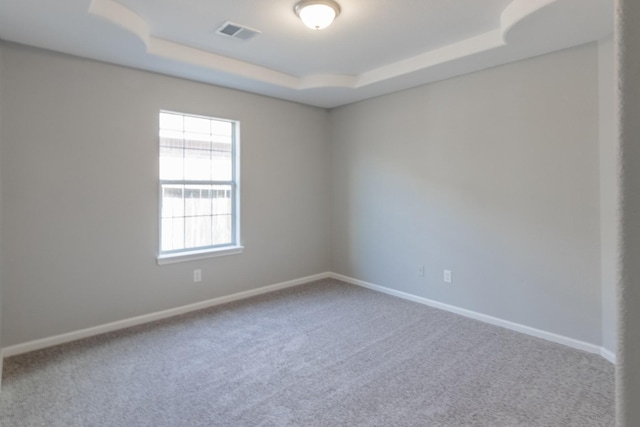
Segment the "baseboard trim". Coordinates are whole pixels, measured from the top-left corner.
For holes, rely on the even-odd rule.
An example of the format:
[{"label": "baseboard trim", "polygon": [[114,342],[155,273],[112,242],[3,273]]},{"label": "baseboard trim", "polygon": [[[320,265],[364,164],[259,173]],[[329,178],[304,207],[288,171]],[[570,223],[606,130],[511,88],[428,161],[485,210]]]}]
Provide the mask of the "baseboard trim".
[{"label": "baseboard trim", "polygon": [[550,332],[527,326],[469,310],[400,291],[339,274],[331,272],[329,277],[341,281],[383,293],[454,313],[469,318],[502,327],[532,336],[550,341],[588,352],[600,355],[611,363],[615,363],[615,355],[609,351],[599,346]]},{"label": "baseboard trim", "polygon": [[331,277],[330,273],[326,272],[258,288],[179,307],[130,318],[76,331],[6,347],[0,350],[0,356],[9,357],[89,337],[151,322],[235,301],[288,288]]},{"label": "baseboard trim", "polygon": [[331,278],[355,285],[436,308],[536,337],[599,355],[613,364],[616,364],[616,355],[608,349],[592,344],[491,316],[414,295],[332,272],[325,272],[233,294],[170,309],[130,318],[80,330],[10,346],[0,349],[0,370],[2,366],[2,358],[17,355],[97,335],[172,317],[215,306],[308,283],[313,281]]},{"label": "baseboard trim", "polygon": [[607,360],[613,364],[617,364],[616,363],[617,358],[615,353],[603,347],[601,347],[600,351],[600,355]]}]

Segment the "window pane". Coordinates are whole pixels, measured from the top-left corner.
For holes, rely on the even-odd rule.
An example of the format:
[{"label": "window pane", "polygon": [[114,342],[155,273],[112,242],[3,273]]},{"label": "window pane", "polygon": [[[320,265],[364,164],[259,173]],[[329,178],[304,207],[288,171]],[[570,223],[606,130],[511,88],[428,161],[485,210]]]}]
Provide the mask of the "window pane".
[{"label": "window pane", "polygon": [[[234,179],[235,122],[166,112],[160,112],[160,171],[161,187],[161,251],[177,251],[227,245],[234,243]],[[230,184],[214,185],[213,181],[224,181]],[[202,181],[197,184],[190,184],[189,181]]]},{"label": "window pane", "polygon": [[212,213],[211,186],[185,186],[185,216],[211,215]]},{"label": "window pane", "polygon": [[183,186],[179,185],[162,185],[162,218],[180,218],[184,216],[184,193]]},{"label": "window pane", "polygon": [[184,180],[192,180],[207,181],[211,180],[211,150],[189,149],[184,149]]},{"label": "window pane", "polygon": [[182,156],[182,151],[185,146],[185,142],[182,133],[179,133],[177,137],[165,136],[161,136],[160,141],[160,146],[163,147],[174,148],[176,153]]},{"label": "window pane", "polygon": [[232,243],[232,219],[231,215],[218,215],[213,217],[213,230],[214,228],[213,243],[215,245],[219,245]]},{"label": "window pane", "polygon": [[211,120],[209,119],[199,117],[185,116],[184,119],[184,126],[186,132],[190,132],[211,135]]},{"label": "window pane", "polygon": [[232,123],[227,121],[212,120],[211,125],[211,134],[216,135],[231,136],[233,131]]},{"label": "window pane", "polygon": [[163,113],[160,113],[159,120],[159,125],[160,129],[171,130],[183,131],[184,129],[183,124],[184,120],[182,115],[169,113]]},{"label": "window pane", "polygon": [[222,186],[214,186],[215,190],[214,196],[212,202],[212,210],[213,214],[218,215],[230,215],[232,212],[231,189],[231,185],[226,185]]},{"label": "window pane", "polygon": [[183,140],[184,138],[184,132],[182,131],[160,129],[160,138],[172,139]]},{"label": "window pane", "polygon": [[212,152],[212,158],[210,163],[212,180],[219,181],[231,181],[233,172],[233,161],[232,154],[230,150],[217,150]]},{"label": "window pane", "polygon": [[212,142],[216,143],[225,144],[228,146],[228,150],[231,150],[232,137],[230,135],[226,136],[220,135],[214,135],[216,134],[212,135]]},{"label": "window pane", "polygon": [[211,142],[208,140],[196,139],[192,139],[186,138],[184,141],[184,147],[187,149],[206,151],[207,153],[206,157],[209,158],[209,153],[211,149]]},{"label": "window pane", "polygon": [[161,250],[164,251],[177,250],[184,249],[184,218],[162,218],[162,227]]},{"label": "window pane", "polygon": [[160,179],[165,180],[180,180],[184,179],[184,148],[180,147],[178,143],[174,139],[166,140],[161,139],[161,144],[164,142],[167,145],[160,145]]},{"label": "window pane", "polygon": [[187,140],[190,140],[195,142],[198,141],[203,141],[209,143],[211,140],[211,135],[207,133],[208,134],[204,134],[192,132],[185,132],[183,137]]},{"label": "window pane", "polygon": [[193,217],[185,217],[185,246],[194,248],[206,246],[212,246],[212,216],[195,216]]}]

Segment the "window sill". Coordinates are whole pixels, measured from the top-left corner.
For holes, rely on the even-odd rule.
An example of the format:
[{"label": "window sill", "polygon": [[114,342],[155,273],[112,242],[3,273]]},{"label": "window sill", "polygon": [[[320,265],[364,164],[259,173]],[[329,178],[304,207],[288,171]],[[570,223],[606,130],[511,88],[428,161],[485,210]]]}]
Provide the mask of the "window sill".
[{"label": "window sill", "polygon": [[198,251],[194,251],[171,254],[165,254],[157,256],[157,263],[161,265],[196,260],[208,258],[240,254],[244,251],[244,246],[233,246],[217,249],[210,249]]}]

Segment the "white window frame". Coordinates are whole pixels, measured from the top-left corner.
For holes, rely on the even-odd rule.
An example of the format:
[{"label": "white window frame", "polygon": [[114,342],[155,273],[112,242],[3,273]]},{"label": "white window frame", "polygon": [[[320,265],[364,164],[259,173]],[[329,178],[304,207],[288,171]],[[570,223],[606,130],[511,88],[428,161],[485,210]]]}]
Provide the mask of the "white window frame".
[{"label": "white window frame", "polygon": [[[180,180],[164,180],[159,177],[158,230],[158,247],[157,264],[166,264],[242,253],[244,248],[241,243],[240,232],[240,121],[167,110],[160,110],[158,117],[161,113],[165,113],[227,122],[232,124],[232,176],[230,181],[212,181]],[[163,185],[172,185],[170,184],[185,185],[230,185],[232,202],[232,243],[194,249],[190,248],[167,251],[162,251],[162,221]],[[158,149],[160,149],[160,140],[158,136]],[[157,130],[161,129],[158,123]],[[157,159],[160,161],[160,154]]]}]

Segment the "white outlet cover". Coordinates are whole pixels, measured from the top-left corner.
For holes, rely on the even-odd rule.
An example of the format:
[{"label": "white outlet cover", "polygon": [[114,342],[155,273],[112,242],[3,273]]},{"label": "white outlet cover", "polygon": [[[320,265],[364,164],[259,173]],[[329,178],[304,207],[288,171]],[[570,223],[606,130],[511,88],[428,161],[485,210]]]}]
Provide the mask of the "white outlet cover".
[{"label": "white outlet cover", "polygon": [[443,275],[443,279],[445,283],[452,283],[452,271],[450,270],[444,270]]}]

